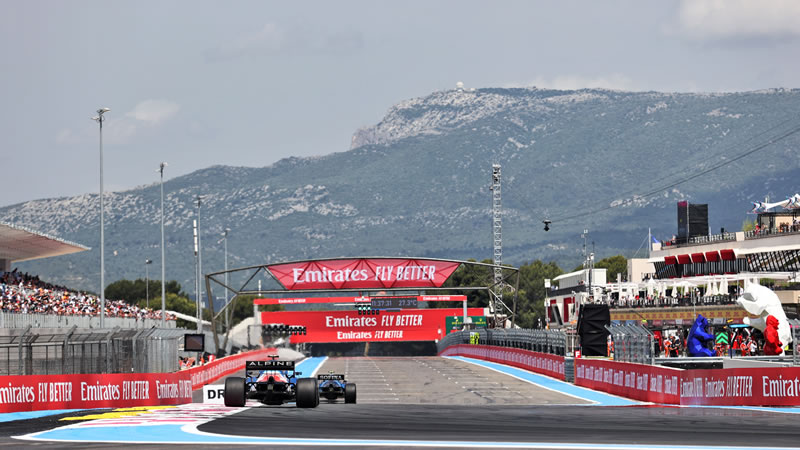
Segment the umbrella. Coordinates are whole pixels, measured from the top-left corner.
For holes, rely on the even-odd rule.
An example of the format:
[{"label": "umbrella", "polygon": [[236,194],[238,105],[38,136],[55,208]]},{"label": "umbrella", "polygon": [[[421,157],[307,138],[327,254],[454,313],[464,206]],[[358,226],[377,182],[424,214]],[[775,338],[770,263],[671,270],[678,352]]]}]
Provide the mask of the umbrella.
[{"label": "umbrella", "polygon": [[657,284],[654,279],[650,278],[646,283],[647,296],[650,297],[653,295],[654,290],[657,286]]},{"label": "umbrella", "polygon": [[680,289],[685,293],[689,289],[696,287],[696,285],[690,282],[684,280],[676,283],[673,286],[673,288]]}]

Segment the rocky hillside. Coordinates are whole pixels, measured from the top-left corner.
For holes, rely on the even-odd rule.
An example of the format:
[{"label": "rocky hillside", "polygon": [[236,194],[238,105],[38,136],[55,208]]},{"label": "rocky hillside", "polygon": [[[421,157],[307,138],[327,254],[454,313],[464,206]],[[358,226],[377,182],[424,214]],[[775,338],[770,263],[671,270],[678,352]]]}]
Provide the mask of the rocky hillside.
[{"label": "rocky hillside", "polygon": [[[783,197],[800,190],[800,133],[777,139],[799,125],[800,89],[721,94],[636,93],[602,90],[557,91],[532,88],[440,92],[394,105],[378,125],[355,132],[350,150],[315,158],[288,158],[266,168],[215,166],[166,182],[167,278],[178,279],[189,292],[194,286],[192,223],[197,211],[192,197],[204,194],[201,212],[204,272],[223,268],[222,244],[217,242],[224,227],[230,228],[229,265],[233,267],[294,259],[340,256],[417,256],[482,259],[491,257],[491,164],[502,163],[504,260],[515,265],[539,258],[556,261],[568,269],[580,262],[581,230],[589,228],[599,257],[620,253],[631,255],[639,248],[650,226],[656,236],[666,238],[676,232],[675,202],[682,199],[709,204],[711,231],[739,229],[753,200]],[[20,264],[20,268],[75,287],[96,290],[99,278],[98,196],[89,194],[75,197],[38,200],[0,208],[0,220],[41,230],[94,248],[80,254]],[[151,185],[106,195],[106,281],[144,276],[144,259],[154,259],[150,274],[160,274],[159,186]],[[735,162],[665,190],[660,189],[771,141],[775,142]],[[547,217],[553,221],[551,232],[544,233],[540,222]]]}]

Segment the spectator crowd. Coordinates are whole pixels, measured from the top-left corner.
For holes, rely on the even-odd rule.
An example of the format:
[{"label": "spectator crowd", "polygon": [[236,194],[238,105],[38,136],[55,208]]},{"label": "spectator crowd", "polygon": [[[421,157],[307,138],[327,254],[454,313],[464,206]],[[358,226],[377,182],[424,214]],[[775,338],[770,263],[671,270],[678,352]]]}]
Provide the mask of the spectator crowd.
[{"label": "spectator crowd", "polygon": [[[96,296],[70,290],[63,286],[55,285],[42,281],[39,277],[20,272],[15,269],[10,272],[0,272],[0,311],[25,314],[81,315],[86,316],[99,316],[100,310],[100,299]],[[128,303],[122,300],[113,300],[105,299],[105,317],[114,317],[144,319],[161,319],[161,312],[148,308],[142,308]],[[167,314],[167,320],[176,320],[173,315]]]}]

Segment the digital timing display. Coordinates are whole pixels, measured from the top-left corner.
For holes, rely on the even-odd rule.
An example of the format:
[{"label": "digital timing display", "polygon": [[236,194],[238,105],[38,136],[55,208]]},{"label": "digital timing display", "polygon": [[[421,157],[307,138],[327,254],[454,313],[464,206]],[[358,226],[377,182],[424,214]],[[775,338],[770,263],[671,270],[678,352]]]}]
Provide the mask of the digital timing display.
[{"label": "digital timing display", "polygon": [[418,301],[416,296],[412,297],[374,297],[370,298],[372,309],[384,310],[387,309],[401,309],[418,308]]}]

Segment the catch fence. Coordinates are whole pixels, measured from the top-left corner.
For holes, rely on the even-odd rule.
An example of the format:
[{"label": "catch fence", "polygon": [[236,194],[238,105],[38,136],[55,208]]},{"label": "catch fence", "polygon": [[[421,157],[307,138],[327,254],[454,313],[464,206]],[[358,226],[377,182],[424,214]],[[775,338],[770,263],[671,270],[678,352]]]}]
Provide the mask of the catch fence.
[{"label": "catch fence", "polygon": [[[36,328],[68,328],[74,326],[81,328],[100,328],[100,320],[99,316],[68,315],[15,313],[9,312],[0,312],[0,328],[8,328],[23,329],[29,326]],[[157,327],[162,328],[161,319],[114,317],[104,317],[104,327],[109,328],[137,329]],[[165,328],[176,329],[176,320],[165,320]]]},{"label": "catch fence", "polygon": [[174,372],[179,369],[179,350],[185,330],[179,329],[123,329],[119,328],[78,332],[76,325],[59,333],[39,334],[33,327],[29,326],[12,335],[0,336],[0,375],[92,374],[97,373],[159,373]]},{"label": "catch fence", "polygon": [[611,335],[613,343],[613,359],[617,361],[648,364],[654,364],[655,352],[655,339],[653,334],[645,327],[639,324],[617,324],[605,327]]},{"label": "catch fence", "polygon": [[564,356],[574,347],[571,337],[562,331],[556,330],[526,329],[480,328],[473,330],[466,330],[453,332],[447,335],[437,344],[439,353],[451,345],[464,344],[474,344],[498,346],[516,348],[557,355]]}]

